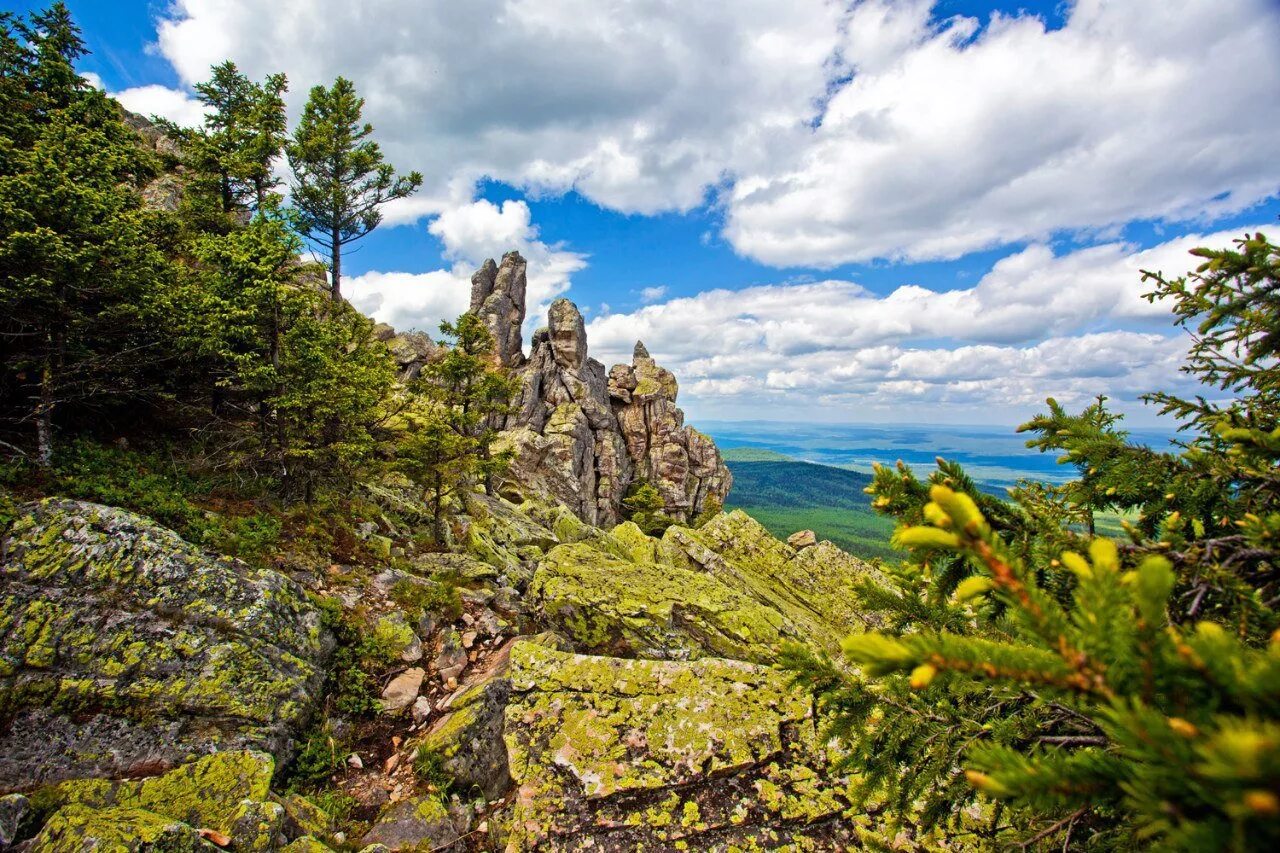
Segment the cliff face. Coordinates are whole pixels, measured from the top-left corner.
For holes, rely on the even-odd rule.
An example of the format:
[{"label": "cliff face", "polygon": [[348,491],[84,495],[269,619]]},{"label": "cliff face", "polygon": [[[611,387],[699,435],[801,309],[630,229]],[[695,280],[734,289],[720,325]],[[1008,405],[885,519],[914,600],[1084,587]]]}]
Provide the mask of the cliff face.
[{"label": "cliff face", "polygon": [[535,332],[528,358],[523,355],[521,327],[526,317],[526,261],[516,252],[505,254],[500,265],[488,260],[472,278],[471,311],[484,319],[496,342],[494,362],[513,371],[521,382],[517,412],[503,423],[505,444],[515,451],[509,491],[552,497],[570,507],[587,523],[611,525],[621,518],[621,504],[629,486],[638,479],[648,480],[662,495],[667,513],[684,522],[697,515],[712,500],[722,501],[731,486],[731,476],[712,440],[684,423],[684,414],[676,405],[678,385],[672,373],[656,364],[641,342],[637,342],[631,365],[616,365],[606,373],[603,363],[589,357],[584,319],[574,303],[560,298],[550,305],[547,326]]}]

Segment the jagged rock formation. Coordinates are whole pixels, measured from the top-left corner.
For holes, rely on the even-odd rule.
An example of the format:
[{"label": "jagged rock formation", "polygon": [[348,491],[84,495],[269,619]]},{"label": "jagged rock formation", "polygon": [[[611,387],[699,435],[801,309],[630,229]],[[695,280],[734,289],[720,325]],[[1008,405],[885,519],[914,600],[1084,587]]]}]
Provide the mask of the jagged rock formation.
[{"label": "jagged rock formation", "polygon": [[225,558],[213,559],[171,532],[133,513],[78,501],[50,500],[23,506],[0,550],[0,580],[4,585],[0,637],[0,780],[11,788],[84,775],[118,775],[170,765],[191,754],[214,749],[259,748],[287,758],[294,732],[310,718],[322,680],[323,637],[319,616],[301,587],[282,575]]},{"label": "jagged rock formation", "polygon": [[688,521],[711,502],[723,500],[731,485],[731,476],[712,440],[684,424],[684,414],[676,405],[678,386],[674,376],[654,361],[639,341],[631,365],[616,365],[607,373],[602,363],[589,357],[584,319],[576,306],[564,298],[551,303],[547,326],[534,333],[529,358],[523,356],[521,326],[525,319],[526,261],[516,252],[505,255],[500,266],[489,260],[472,277],[471,310],[483,319],[495,339],[495,363],[512,369],[522,384],[515,413],[504,424],[504,443],[516,453],[510,476],[516,491],[550,496],[567,505],[587,523],[611,525],[620,519],[622,502],[630,485],[640,477],[651,482],[663,497],[666,513],[679,520]]}]

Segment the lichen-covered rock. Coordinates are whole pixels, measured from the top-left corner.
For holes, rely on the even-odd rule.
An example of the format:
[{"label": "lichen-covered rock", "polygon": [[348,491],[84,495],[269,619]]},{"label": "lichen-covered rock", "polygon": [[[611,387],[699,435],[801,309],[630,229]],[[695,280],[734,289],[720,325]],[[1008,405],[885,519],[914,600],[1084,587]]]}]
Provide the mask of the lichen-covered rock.
[{"label": "lichen-covered rock", "polygon": [[672,659],[718,656],[765,663],[775,660],[779,644],[786,639],[811,643],[833,652],[852,626],[865,621],[853,605],[852,585],[872,568],[828,543],[798,551],[777,540],[744,512],[721,514],[699,530],[670,527],[660,541],[644,535],[635,525],[620,525],[605,537],[611,544],[592,541],[562,545],[551,550],[539,564],[528,590],[530,602],[547,622],[562,630],[580,652]]},{"label": "lichen-covered rock", "polygon": [[461,790],[480,789],[488,799],[498,799],[509,788],[511,781],[503,735],[504,713],[510,689],[506,673],[511,642],[492,657],[486,670],[475,674],[441,705],[442,714],[416,744],[416,748],[434,753],[441,759],[443,769]]},{"label": "lichen-covered rock", "polygon": [[[104,779],[84,779],[66,780],[38,790],[32,797],[46,810],[70,807],[101,811],[116,808],[145,811],[197,827],[212,829],[234,836],[232,830],[245,813],[245,801],[259,803],[267,800],[275,762],[269,754],[236,750],[209,755],[158,776],[134,781],[115,781]],[[282,815],[284,810],[272,802]]]},{"label": "lichen-covered rock", "polygon": [[218,851],[217,847],[204,841],[196,829],[182,822],[138,808],[113,807],[97,810],[79,806],[69,806],[57,812],[46,824],[34,840],[33,849],[45,853],[83,853],[87,851],[111,851],[117,853],[128,851],[153,851],[157,853],[195,853],[199,851]]},{"label": "lichen-covered rock", "polygon": [[6,850],[16,840],[20,824],[30,808],[29,800],[21,794],[10,794],[0,798],[0,850]]},{"label": "lichen-covered rock", "polygon": [[301,587],[281,574],[225,558],[212,558],[170,531],[130,512],[77,501],[50,499],[21,508],[0,553],[0,713],[7,723],[0,730],[0,788],[22,788],[48,781],[93,775],[121,777],[173,765],[186,757],[216,749],[259,748],[287,758],[295,731],[308,720],[319,697],[326,640],[319,617]]},{"label": "lichen-covered rock", "polygon": [[365,845],[383,844],[390,851],[430,850],[454,843],[466,829],[435,794],[422,797],[403,800],[388,806],[362,840]]},{"label": "lichen-covered rock", "polygon": [[845,849],[852,841],[850,782],[834,772],[827,746],[820,742],[807,695],[788,686],[788,675],[742,662],[712,659],[684,662],[637,661],[569,654],[519,642],[511,651],[511,699],[506,712],[506,743],[518,792],[509,822],[511,850],[616,850]]},{"label": "lichen-covered rock", "polygon": [[559,545],[540,563],[528,593],[545,620],[562,630],[580,651],[652,658],[685,658],[712,655],[759,661],[772,660],[776,646],[785,638],[801,639],[778,612],[762,605],[750,596],[709,574],[673,564],[643,563],[612,556],[587,543]]}]

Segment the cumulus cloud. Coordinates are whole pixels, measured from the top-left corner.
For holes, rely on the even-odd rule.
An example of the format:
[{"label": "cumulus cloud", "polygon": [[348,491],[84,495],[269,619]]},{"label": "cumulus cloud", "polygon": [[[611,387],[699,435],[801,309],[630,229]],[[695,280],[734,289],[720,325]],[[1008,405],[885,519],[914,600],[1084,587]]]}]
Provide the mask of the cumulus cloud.
[{"label": "cumulus cloud", "polygon": [[427,229],[443,243],[445,257],[454,262],[450,269],[417,274],[373,272],[351,279],[348,289],[352,303],[367,314],[399,328],[415,328],[434,331],[442,319],[452,319],[468,308],[471,273],[487,258],[497,259],[508,250],[519,250],[528,262],[528,316],[526,338],[543,322],[550,302],[569,288],[572,275],[587,266],[586,255],[540,241],[526,202],[506,200],[500,206],[483,199],[445,207]]},{"label": "cumulus cloud", "polygon": [[[129,88],[118,92],[107,92],[127,109],[145,117],[159,116],[183,126],[194,126],[202,123],[205,115],[204,105],[186,92],[156,84]],[[107,90],[100,76],[90,71],[82,75],[96,88]]]},{"label": "cumulus cloud", "polygon": [[939,292],[908,284],[880,297],[854,282],[836,280],[796,284],[762,285],[738,291],[715,290],[596,319],[587,326],[591,353],[606,363],[625,360],[636,338],[685,381],[685,391],[711,412],[757,414],[762,403],[818,403],[866,418],[876,408],[902,413],[914,404],[972,408],[975,417],[1035,406],[1051,395],[1075,404],[1103,392],[1131,402],[1144,391],[1187,387],[1179,371],[1188,341],[1172,328],[1167,306],[1142,300],[1141,269],[1179,275],[1195,265],[1187,250],[1198,245],[1229,245],[1235,231],[1178,238],[1143,251],[1117,242],[1055,255],[1049,248],[1035,245],[1001,260],[972,288]]},{"label": "cumulus cloud", "polygon": [[342,73],[356,80],[391,161],[429,176],[422,197],[398,206],[388,221],[407,221],[471,201],[474,184],[486,176],[539,194],[576,190],[609,209],[643,213],[690,209],[717,195],[725,213],[725,235],[739,253],[775,265],[824,265],[875,258],[941,258],[1070,230],[1101,229],[1139,217],[1182,221],[1240,210],[1280,189],[1273,139],[1280,117],[1280,15],[1268,0],[1075,0],[1063,27],[1050,31],[1034,16],[935,20],[936,4],[922,0],[741,0],[731,3],[689,3],[682,0],[384,0],[281,3],[270,0],[175,0],[159,26],[159,48],[188,84],[207,76],[209,66],[229,56],[255,77],[280,69],[289,73],[295,111],[310,86]]},{"label": "cumulus cloud", "polygon": [[1271,151],[1280,116],[1280,22],[1275,5],[1264,0],[1076,0],[1064,27],[1049,32],[1037,17],[997,17],[980,33],[974,19],[957,17],[939,27],[929,27],[930,4],[867,0],[853,12],[845,57],[856,73],[831,97],[821,121],[786,162],[776,159],[740,174],[729,193],[726,236],[740,252],[770,264],[828,264],[884,258],[916,260],[957,257],[973,250],[1046,236],[1056,231],[1098,229],[1144,217],[1180,221],[1237,211],[1280,190],[1280,170]]}]

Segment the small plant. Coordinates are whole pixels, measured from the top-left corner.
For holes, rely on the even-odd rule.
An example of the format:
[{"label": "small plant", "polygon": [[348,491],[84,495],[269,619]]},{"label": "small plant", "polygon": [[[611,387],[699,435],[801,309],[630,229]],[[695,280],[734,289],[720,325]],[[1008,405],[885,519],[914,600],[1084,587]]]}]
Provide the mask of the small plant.
[{"label": "small plant", "polygon": [[445,621],[454,621],[462,615],[462,602],[455,578],[448,576],[437,576],[436,580],[424,582],[405,578],[399,581],[391,588],[390,596],[397,604],[411,612],[421,610],[441,616]]},{"label": "small plant", "polygon": [[443,798],[447,796],[454,786],[454,780],[452,774],[447,770],[445,757],[436,750],[420,747],[413,762],[413,769],[418,779]]},{"label": "small plant", "polygon": [[315,602],[321,613],[322,624],[331,631],[337,642],[330,664],[326,692],[337,711],[348,716],[369,716],[377,711],[376,683],[369,670],[369,659],[374,652],[371,642],[343,613],[340,602],[333,598],[316,598]]},{"label": "small plant", "polygon": [[306,795],[306,799],[329,815],[337,825],[343,825],[350,821],[353,814],[359,802],[343,791],[335,789],[322,789]]},{"label": "small plant", "polygon": [[291,775],[290,788],[294,790],[306,789],[322,784],[343,768],[346,756],[349,751],[344,743],[340,742],[326,726],[312,731],[303,744],[293,764]]}]

